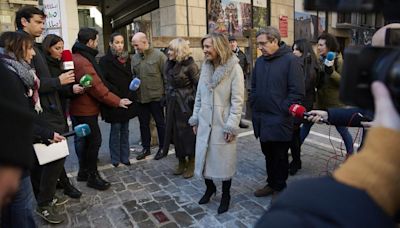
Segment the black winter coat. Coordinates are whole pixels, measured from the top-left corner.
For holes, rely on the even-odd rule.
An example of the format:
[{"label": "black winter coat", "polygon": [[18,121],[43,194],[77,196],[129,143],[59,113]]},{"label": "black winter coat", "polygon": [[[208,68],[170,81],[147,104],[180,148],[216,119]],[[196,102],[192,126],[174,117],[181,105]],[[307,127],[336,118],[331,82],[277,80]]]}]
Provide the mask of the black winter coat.
[{"label": "black winter coat", "polygon": [[[73,84],[69,84],[67,85],[61,86],[59,90],[58,91],[60,98],[60,100],[64,116],[66,118],[65,114],[68,111],[67,108],[68,99],[74,97],[73,91],[72,88]],[[45,54],[45,55],[48,65],[50,73],[54,78],[58,78],[63,72],[60,67],[61,61],[55,59],[50,56]]]},{"label": "black winter coat", "polygon": [[252,108],[252,117],[254,132],[255,136],[263,142],[268,141],[291,141],[293,129],[293,119],[289,114],[289,105],[301,103],[305,93],[304,78],[299,58],[293,55],[291,50],[283,42],[277,51],[272,56],[261,56],[256,61],[252,76],[250,99],[250,104]]},{"label": "black winter coat", "polygon": [[68,128],[63,111],[58,91],[62,89],[58,76],[56,77],[52,76],[49,70],[46,58],[43,52],[40,44],[35,44],[34,49],[36,54],[32,60],[32,64],[40,80],[40,84],[39,93],[41,105],[43,109],[43,112],[39,114],[40,119],[48,123],[51,129],[61,134],[67,132]]},{"label": "black winter coat", "polygon": [[124,64],[119,61],[116,56],[112,55],[112,54],[109,50],[108,53],[100,59],[100,63],[99,64],[103,73],[104,81],[103,81],[110,91],[115,94],[121,98],[127,98],[134,102],[128,106],[128,109],[109,107],[102,103],[101,113],[102,117],[106,122],[111,123],[125,122],[137,116],[137,103],[135,97],[134,92],[129,90],[129,85],[132,80],[131,68],[129,58]]},{"label": "black winter coat", "polygon": [[249,74],[249,68],[250,66],[249,61],[248,61],[246,56],[243,51],[241,51],[239,47],[238,47],[236,51],[233,51],[234,54],[238,57],[239,61],[239,65],[241,66],[245,79],[247,79]]}]

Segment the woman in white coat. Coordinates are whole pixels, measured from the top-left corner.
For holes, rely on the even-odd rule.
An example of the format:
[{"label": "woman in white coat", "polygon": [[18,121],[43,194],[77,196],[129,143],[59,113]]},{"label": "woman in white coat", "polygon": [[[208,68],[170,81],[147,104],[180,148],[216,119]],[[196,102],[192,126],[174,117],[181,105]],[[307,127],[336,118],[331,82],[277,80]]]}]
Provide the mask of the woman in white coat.
[{"label": "woman in white coat", "polygon": [[212,180],[222,181],[222,194],[221,203],[218,209],[219,214],[226,212],[229,209],[231,180],[236,170],[236,137],[241,116],[241,112],[244,99],[244,90],[243,73],[236,56],[231,52],[228,39],[224,35],[213,33],[205,36],[201,41],[205,59],[201,69],[200,79],[198,85],[193,113],[189,121],[196,136],[195,175],[204,177],[207,189],[199,204],[203,204],[208,203],[212,195],[216,193],[216,187]]}]

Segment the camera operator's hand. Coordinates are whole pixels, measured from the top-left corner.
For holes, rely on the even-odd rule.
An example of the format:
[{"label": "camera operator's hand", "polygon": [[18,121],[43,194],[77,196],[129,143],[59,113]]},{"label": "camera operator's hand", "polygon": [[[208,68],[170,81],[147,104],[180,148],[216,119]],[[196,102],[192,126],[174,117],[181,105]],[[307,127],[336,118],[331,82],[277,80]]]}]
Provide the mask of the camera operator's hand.
[{"label": "camera operator's hand", "polygon": [[371,122],[363,122],[362,124],[367,127],[376,126],[388,128],[398,131],[400,131],[400,116],[395,107],[392,101],[392,99],[386,86],[381,82],[376,81],[372,85],[372,93],[374,97],[375,111],[375,119]]}]

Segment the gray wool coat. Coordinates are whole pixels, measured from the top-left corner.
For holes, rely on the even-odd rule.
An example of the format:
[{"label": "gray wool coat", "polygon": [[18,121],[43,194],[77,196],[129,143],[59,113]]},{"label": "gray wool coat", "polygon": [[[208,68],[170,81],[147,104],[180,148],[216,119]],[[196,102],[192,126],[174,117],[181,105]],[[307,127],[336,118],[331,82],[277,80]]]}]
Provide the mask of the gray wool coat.
[{"label": "gray wool coat", "polygon": [[237,136],[244,98],[244,81],[243,72],[239,64],[239,61],[236,56],[232,56],[226,64],[218,66],[215,70],[211,62],[207,61],[204,62],[201,69],[200,79],[198,85],[193,113],[189,121],[190,126],[197,126],[195,164],[195,175],[215,180],[230,180],[235,173],[237,153],[236,146],[237,142],[236,138],[228,144],[224,139],[224,133],[231,133]]}]

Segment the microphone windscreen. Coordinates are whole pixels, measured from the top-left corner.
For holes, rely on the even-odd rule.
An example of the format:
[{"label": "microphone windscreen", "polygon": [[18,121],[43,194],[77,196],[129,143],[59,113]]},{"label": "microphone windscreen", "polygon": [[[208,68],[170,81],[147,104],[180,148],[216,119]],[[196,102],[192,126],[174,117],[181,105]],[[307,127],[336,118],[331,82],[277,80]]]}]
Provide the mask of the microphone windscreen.
[{"label": "microphone windscreen", "polygon": [[336,54],[334,53],[336,52],[328,52],[326,58],[329,62],[330,61],[334,60]]},{"label": "microphone windscreen", "polygon": [[72,56],[72,54],[70,50],[63,50],[61,58],[61,61],[64,62],[73,61]]},{"label": "microphone windscreen", "polygon": [[134,78],[131,82],[129,86],[129,89],[132,91],[136,91],[139,87],[141,82],[139,78]]},{"label": "microphone windscreen", "polygon": [[80,124],[74,127],[74,129],[75,133],[77,137],[84,137],[90,134],[91,133],[90,128],[88,124]]},{"label": "microphone windscreen", "polygon": [[297,104],[293,104],[289,107],[289,111],[294,117],[299,118],[303,118],[304,114],[306,110],[304,106]]}]

